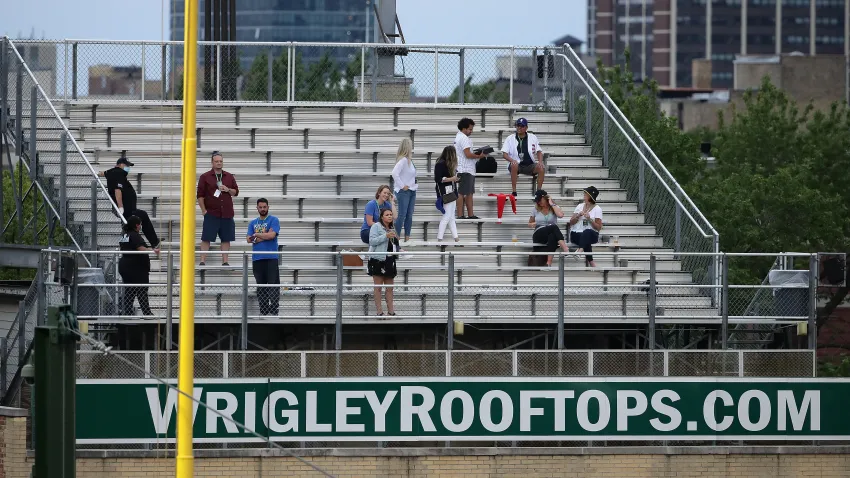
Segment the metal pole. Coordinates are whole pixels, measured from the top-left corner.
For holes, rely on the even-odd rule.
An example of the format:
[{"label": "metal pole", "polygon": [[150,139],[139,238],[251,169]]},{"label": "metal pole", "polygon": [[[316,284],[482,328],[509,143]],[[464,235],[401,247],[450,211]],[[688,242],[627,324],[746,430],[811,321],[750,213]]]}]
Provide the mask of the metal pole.
[{"label": "metal pole", "polygon": [[724,253],[721,258],[722,269],[721,273],[722,277],[722,282],[721,325],[721,346],[722,350],[727,350],[728,346],[728,307],[729,289],[728,266],[728,256]]},{"label": "metal pole", "polygon": [[221,49],[221,45],[222,44],[218,43],[215,45],[216,49],[216,75],[215,79],[216,83],[216,101],[221,101]]},{"label": "metal pole", "polygon": [[18,366],[20,367],[24,364],[26,347],[26,325],[25,321],[26,317],[25,306],[25,300],[20,300],[17,315],[18,329],[17,331],[18,335],[17,339],[18,357]]},{"label": "metal pole", "polygon": [[512,105],[514,104],[514,94],[515,64],[515,48],[511,45],[510,52],[510,59],[509,92],[509,104]]},{"label": "metal pole", "polygon": [[44,259],[44,254],[40,253],[38,261],[36,282],[37,292],[37,308],[36,325],[44,325],[46,322],[46,310],[47,312],[46,303],[47,300],[44,279],[45,270]]},{"label": "metal pole", "polygon": [[[566,89],[567,89],[566,78],[566,72],[567,68],[566,63],[566,59],[561,57],[562,68],[561,85],[561,98],[562,102],[561,105],[562,111],[566,111],[567,98],[567,94]],[[567,52],[566,46],[562,46],[562,54],[566,56]]]},{"label": "metal pole", "polygon": [[30,121],[29,148],[29,161],[30,169],[29,173],[30,179],[35,179],[37,166],[36,162],[37,148],[37,122],[38,100],[38,87],[34,85],[31,89],[31,103],[30,107],[31,111]]},{"label": "metal pole", "polygon": [[591,138],[592,126],[592,97],[590,88],[588,87],[585,97],[586,97],[586,129],[585,133],[587,144],[590,145],[592,144]]},{"label": "metal pole", "polygon": [[141,54],[141,89],[140,87],[141,93],[141,100],[144,101],[145,99],[145,75],[146,67],[145,69],[146,57],[146,45],[143,44]]},{"label": "metal pole", "polygon": [[170,352],[172,349],[173,305],[174,283],[173,275],[174,271],[174,257],[173,252],[170,251],[166,253],[167,270],[166,287],[167,285],[166,306],[166,351]]},{"label": "metal pole", "polygon": [[[248,329],[248,265],[249,261],[248,254],[243,253],[242,270],[242,313],[241,336],[241,350],[245,351],[248,347],[248,335],[247,337]],[[261,296],[258,285],[257,295]]]},{"label": "metal pole", "polygon": [[459,100],[460,104],[465,104],[465,48],[460,48],[459,51]]},{"label": "metal pole", "polygon": [[[536,84],[537,82],[538,69],[537,60],[538,62],[537,54],[537,50],[535,47],[532,51],[531,59],[532,63],[531,87],[530,98],[527,100],[532,104],[534,104]],[[523,103],[524,101],[520,102]]]},{"label": "metal pole", "polygon": [[564,327],[565,309],[565,262],[566,256],[560,254],[559,258],[558,281],[558,303],[557,318],[558,316],[557,331],[558,336],[557,341],[558,349],[560,350],[564,348],[564,336],[565,332]]},{"label": "metal pole", "polygon": [[[575,122],[575,96],[574,92],[575,76],[575,71],[571,68],[568,69],[569,77],[569,103],[568,107],[569,111],[569,120]],[[565,58],[565,69],[567,68],[566,63],[567,60]]]},{"label": "metal pole", "polygon": [[[681,238],[682,216],[682,208],[677,201],[675,208],[675,245],[674,252],[681,252]],[[679,195],[678,191],[674,192],[677,198]]]},{"label": "metal pole", "polygon": [[543,79],[543,92],[544,100],[543,102],[544,106],[548,106],[548,89],[549,67],[549,61],[551,57],[551,53],[548,48],[545,48],[543,58],[544,58]]},{"label": "metal pole", "polygon": [[447,349],[450,357],[453,347],[454,323],[454,301],[455,293],[454,289],[455,275],[455,264],[454,255],[450,253],[448,256],[448,279],[447,302],[447,327],[446,331],[447,343]]},{"label": "metal pole", "polygon": [[648,295],[648,303],[649,329],[648,333],[649,337],[649,350],[655,350],[656,346],[655,340],[656,338],[656,321],[657,285],[657,275],[656,256],[652,253],[650,256],[650,279]]},{"label": "metal pole", "polygon": [[287,47],[287,78],[286,97],[287,101],[291,101],[293,97],[292,90],[292,86],[293,82],[292,78],[294,75],[293,71],[294,65],[294,61],[293,57],[294,51],[290,43]]},{"label": "metal pole", "polygon": [[163,44],[161,47],[161,79],[160,77],[161,85],[161,99],[166,101],[167,97],[167,87],[168,83],[167,76],[167,45]]},{"label": "metal pole", "polygon": [[[365,102],[365,66],[366,58],[365,53],[366,49],[365,46],[361,46],[361,50],[360,89],[360,95],[359,93],[360,103]],[[368,25],[366,30],[368,36]],[[368,22],[368,12],[367,14],[367,24]]]},{"label": "metal pole", "polygon": [[267,101],[273,101],[273,64],[272,51],[273,50],[269,49],[267,60]]},{"label": "metal pole", "polygon": [[336,312],[335,335],[335,350],[341,350],[342,346],[342,323],[343,301],[343,258],[341,254],[338,254],[336,263],[337,267],[336,274]]},{"label": "metal pole", "polygon": [[808,336],[808,348],[811,350],[816,350],[817,344],[817,294],[818,272],[818,259],[816,254],[812,254],[810,257],[809,270],[810,274],[809,281],[809,294],[808,299],[809,303],[808,318],[808,326],[807,330]]},{"label": "metal pole", "polygon": [[16,147],[15,152],[20,161],[23,152],[22,149],[22,133],[23,129],[22,125],[23,111],[22,79],[23,75],[23,63],[19,61],[16,76],[16,108],[15,131],[15,137]]},{"label": "metal pole", "polygon": [[72,99],[75,100],[77,99],[77,83],[78,61],[78,45],[75,41],[72,45],[72,93]]},{"label": "metal pole", "polygon": [[[97,206],[98,180],[92,180],[91,185],[91,231],[90,246],[92,251],[97,250],[98,220],[97,213],[98,211]],[[97,255],[93,253],[91,261],[95,265],[97,260]]]},{"label": "metal pole", "polygon": [[59,207],[60,219],[60,224],[63,228],[67,226],[67,133],[63,130],[60,136],[60,166],[59,189],[59,199],[60,203]]},{"label": "metal pole", "polygon": [[438,102],[438,77],[439,79],[438,71],[439,65],[438,60],[439,56],[438,47],[434,47],[434,103],[437,104]]},{"label": "metal pole", "polygon": [[372,65],[373,69],[372,73],[371,94],[371,99],[372,103],[377,102],[377,89],[378,67],[378,51],[377,47],[373,47],[373,60]]},{"label": "metal pole", "polygon": [[[638,202],[639,210],[641,213],[645,212],[644,205],[645,207],[645,162],[644,158],[639,156],[638,160],[639,164],[639,178],[638,185],[639,189],[638,194]],[[641,153],[643,152],[644,146],[642,142],[640,142]]]},{"label": "metal pole", "polygon": [[[608,167],[609,151],[608,134],[609,136],[609,115],[607,111],[603,111],[603,152],[602,159],[603,167]],[[609,102],[609,98],[607,94],[603,94],[603,105],[607,108]]]},{"label": "metal pole", "polygon": [[7,370],[8,366],[7,351],[7,339],[4,337],[0,337],[0,392],[5,395],[7,388]]}]

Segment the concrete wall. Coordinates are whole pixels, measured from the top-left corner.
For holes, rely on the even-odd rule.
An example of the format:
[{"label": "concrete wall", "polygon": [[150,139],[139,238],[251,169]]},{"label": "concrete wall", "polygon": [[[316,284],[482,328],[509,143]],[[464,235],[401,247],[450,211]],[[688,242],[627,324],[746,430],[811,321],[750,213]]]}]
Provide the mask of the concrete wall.
[{"label": "concrete wall", "polygon": [[26,421],[27,411],[22,409],[0,407],[0,478],[29,478],[32,464],[28,462],[26,447]]},{"label": "concrete wall", "polygon": [[[386,477],[577,477],[632,477],[663,478],[696,477],[787,478],[800,476],[845,477],[850,473],[850,447],[811,447],[728,448],[722,447],[687,448],[663,447],[599,448],[543,448],[355,449],[340,449],[299,451],[306,459],[338,477],[379,476]],[[195,477],[224,477],[257,478],[319,476],[308,466],[275,450],[195,450]],[[77,478],[144,478],[174,477],[174,455],[166,456],[164,452],[148,451],[103,452],[87,451],[78,453]]]}]

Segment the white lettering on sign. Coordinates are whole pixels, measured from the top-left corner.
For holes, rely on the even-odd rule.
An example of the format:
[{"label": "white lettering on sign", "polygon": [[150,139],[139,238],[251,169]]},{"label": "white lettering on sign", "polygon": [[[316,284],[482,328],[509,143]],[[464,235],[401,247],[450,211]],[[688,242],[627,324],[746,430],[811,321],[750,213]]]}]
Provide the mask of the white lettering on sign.
[{"label": "white lettering on sign", "polygon": [[[610,402],[606,394],[598,390],[589,390],[584,392],[579,396],[577,404],[577,417],[579,424],[584,430],[594,432],[603,430],[608,424],[610,420],[610,415],[611,411]],[[588,405],[591,399],[595,399],[598,403],[599,412],[597,422],[595,423],[590,422]]]},{"label": "white lettering on sign", "polygon": [[[617,407],[617,431],[628,431],[628,421],[630,417],[639,416],[646,412],[648,406],[648,402],[644,393],[636,390],[618,390],[616,395]],[[634,400],[634,408],[629,405],[629,400]]]},{"label": "white lettering on sign", "polygon": [[[413,415],[418,416],[420,422],[423,430],[427,432],[435,432],[436,429],[429,414],[435,403],[434,393],[429,388],[420,386],[401,386],[401,419],[400,427],[402,432],[413,432]],[[413,396],[418,396],[422,397],[423,403],[420,405],[413,406]]]},{"label": "white lettering on sign", "polygon": [[542,391],[520,391],[520,427],[521,431],[531,431],[531,416],[541,416],[545,413],[542,408],[531,406],[531,399],[549,398],[554,400],[554,427],[556,431],[565,431],[566,427],[566,408],[565,403],[567,399],[571,399],[575,397],[575,391],[560,391],[556,390]]},{"label": "white lettering on sign", "polygon": [[658,418],[654,418],[650,420],[650,425],[657,430],[667,432],[672,431],[679,427],[682,420],[681,413],[674,407],[663,402],[664,399],[669,399],[671,403],[680,400],[679,394],[671,390],[659,390],[652,396],[651,405],[654,411],[669,418],[669,421],[665,424]]},{"label": "white lettering on sign", "polygon": [[[159,391],[158,387],[150,387],[145,389],[155,432],[157,434],[166,434],[169,427],[171,418],[176,408],[178,393],[177,389],[169,388],[166,395],[166,401],[164,409],[160,404]],[[193,408],[193,423],[196,418],[203,387],[193,388],[193,396],[195,400],[192,404]]]},{"label": "white lettering on sign", "polygon": [[306,391],[306,432],[332,432],[332,425],[328,423],[318,423],[317,414],[317,391]]},{"label": "white lettering on sign", "polygon": [[[467,392],[460,390],[452,390],[444,395],[440,405],[440,416],[444,427],[448,430],[452,432],[458,433],[466,431],[473,423],[475,412],[475,407],[472,398]],[[452,404],[455,399],[460,399],[462,406],[462,415],[459,423],[454,422],[452,414]]]},{"label": "white lettering on sign", "polygon": [[816,390],[809,390],[805,391],[800,409],[798,408],[796,402],[793,391],[787,390],[780,390],[778,393],[778,422],[777,427],[779,431],[787,430],[786,415],[790,414],[793,431],[801,431],[804,427],[806,415],[810,413],[810,431],[820,431],[820,391]]},{"label": "white lettering on sign", "polygon": [[298,410],[281,410],[281,418],[287,420],[282,424],[277,421],[277,417],[275,413],[277,401],[281,399],[286,400],[288,406],[298,406],[298,399],[292,392],[284,390],[278,390],[271,393],[265,401],[262,408],[262,412],[264,423],[269,430],[277,433],[294,432],[298,432]]},{"label": "white lettering on sign", "polygon": [[394,390],[387,392],[383,401],[378,399],[376,392],[372,391],[367,391],[365,396],[374,414],[374,426],[375,432],[386,432],[386,414],[389,408],[398,392]]},{"label": "white lettering on sign", "polygon": [[704,401],[703,412],[704,418],[708,427],[714,431],[724,431],[732,425],[734,419],[730,416],[725,416],[718,424],[715,414],[715,404],[717,399],[721,399],[724,406],[729,407],[733,406],[734,402],[730,394],[723,390],[715,390],[708,395]]},{"label": "white lettering on sign", "polygon": [[255,431],[256,423],[256,392],[245,392],[245,407],[244,424],[248,431]]},{"label": "white lettering on sign", "polygon": [[[491,390],[484,394],[481,399],[479,414],[481,423],[487,431],[496,433],[503,432],[511,426],[513,418],[513,403],[510,396],[505,392],[501,390]],[[498,399],[501,403],[501,417],[498,423],[493,423],[491,413],[492,403],[494,399]]]},{"label": "white lettering on sign", "polygon": [[[206,396],[206,402],[207,406],[206,413],[206,433],[213,434],[217,433],[217,424],[220,419],[224,423],[227,433],[238,433],[238,429],[233,422],[233,415],[238,409],[238,400],[234,394],[227,392],[208,392]],[[219,401],[225,401],[225,408],[219,408]]]},{"label": "white lettering on sign", "polygon": [[361,399],[366,397],[366,392],[360,391],[338,390],[336,393],[336,417],[335,430],[338,432],[365,432],[365,425],[361,424],[354,424],[348,423],[348,415],[360,415],[361,411],[361,407],[351,406],[348,405],[348,399]]},{"label": "white lettering on sign", "polygon": [[[759,390],[748,390],[741,395],[738,407],[738,418],[743,428],[749,431],[760,431],[766,428],[771,418],[771,411],[770,400],[766,393]],[[756,422],[751,421],[750,406],[751,399],[756,399],[758,402],[758,418]]]}]

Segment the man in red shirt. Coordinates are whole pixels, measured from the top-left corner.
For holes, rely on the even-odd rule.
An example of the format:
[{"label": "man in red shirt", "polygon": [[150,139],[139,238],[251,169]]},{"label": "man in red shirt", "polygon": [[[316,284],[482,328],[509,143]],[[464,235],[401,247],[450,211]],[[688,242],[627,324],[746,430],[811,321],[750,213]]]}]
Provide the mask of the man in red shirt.
[{"label": "man in red shirt", "polygon": [[217,237],[221,239],[221,251],[226,252],[222,256],[223,266],[229,266],[227,252],[230,248],[230,242],[235,240],[234,208],[232,198],[238,195],[238,186],[233,175],[223,170],[223,155],[216,150],[211,156],[212,169],[202,174],[199,179],[197,189],[198,204],[204,217],[201,239],[201,259],[200,266],[205,266],[206,252],[210,247],[210,243],[215,241]]}]

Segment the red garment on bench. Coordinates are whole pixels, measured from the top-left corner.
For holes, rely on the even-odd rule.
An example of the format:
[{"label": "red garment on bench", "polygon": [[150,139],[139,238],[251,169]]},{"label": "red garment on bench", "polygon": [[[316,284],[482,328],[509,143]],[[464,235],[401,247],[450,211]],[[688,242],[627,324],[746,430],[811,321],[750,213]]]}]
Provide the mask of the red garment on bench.
[{"label": "red garment on bench", "polygon": [[501,223],[501,221],[506,200],[506,198],[510,200],[513,212],[515,214],[517,213],[516,202],[516,198],[511,194],[497,193],[491,193],[487,196],[497,197],[497,223]]}]

